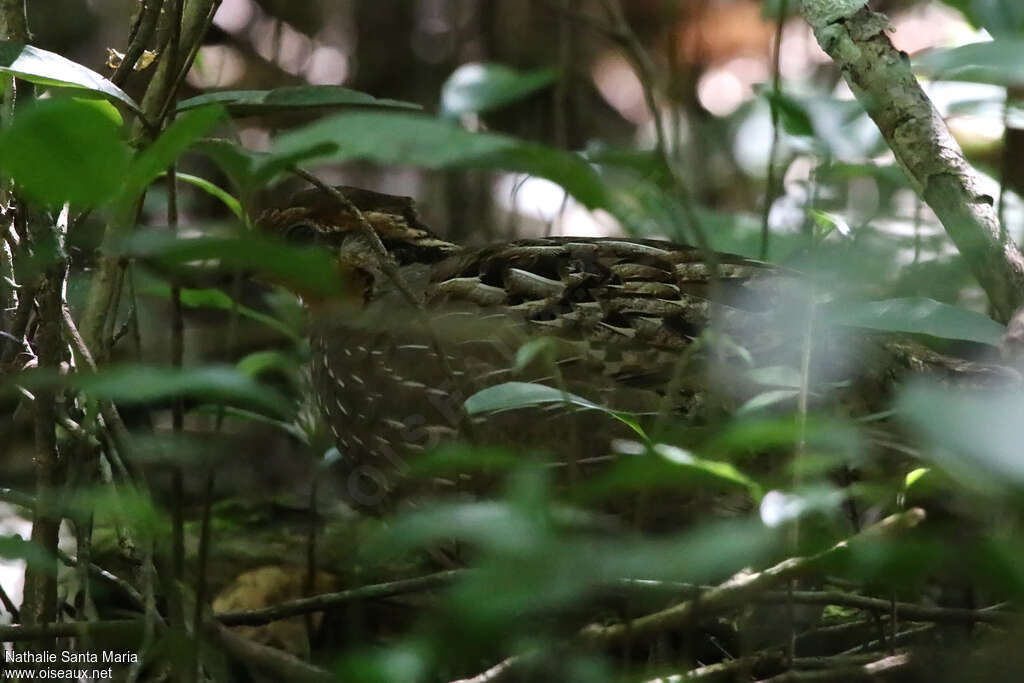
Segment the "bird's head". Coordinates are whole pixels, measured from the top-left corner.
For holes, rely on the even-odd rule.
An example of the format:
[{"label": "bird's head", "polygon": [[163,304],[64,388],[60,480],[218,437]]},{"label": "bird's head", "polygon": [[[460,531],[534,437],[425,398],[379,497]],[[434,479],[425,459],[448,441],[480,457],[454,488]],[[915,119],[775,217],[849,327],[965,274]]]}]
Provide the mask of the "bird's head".
[{"label": "bird's head", "polygon": [[[457,252],[459,247],[438,237],[419,219],[412,198],[380,193],[359,188],[343,186],[335,188],[349,203],[322,189],[316,188],[295,194],[284,207],[265,210],[256,221],[257,228],[269,237],[282,240],[293,246],[322,248],[330,252],[339,265],[342,289],[348,299],[368,299],[385,270],[384,258],[399,267],[437,262]],[[372,230],[379,242],[376,246],[368,236],[366,226]],[[309,304],[317,298],[300,292]],[[386,257],[380,251],[381,244],[386,252]]]},{"label": "bird's head", "polygon": [[411,198],[380,193],[359,188],[342,186],[335,189],[358,210],[358,215],[333,195],[321,189],[315,188],[295,194],[285,207],[266,210],[257,221],[258,227],[267,234],[298,246],[322,246],[340,254],[358,256],[359,246],[352,243],[365,240],[364,221],[374,231],[389,254],[400,265],[435,262],[459,250],[457,246],[438,237],[420,219]]}]

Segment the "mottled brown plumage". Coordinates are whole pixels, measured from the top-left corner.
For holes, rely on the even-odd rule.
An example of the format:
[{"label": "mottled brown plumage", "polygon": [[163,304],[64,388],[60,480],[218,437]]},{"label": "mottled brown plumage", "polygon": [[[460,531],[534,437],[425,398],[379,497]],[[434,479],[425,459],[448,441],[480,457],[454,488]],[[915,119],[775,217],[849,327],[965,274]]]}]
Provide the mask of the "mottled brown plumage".
[{"label": "mottled brown plumage", "polygon": [[[707,262],[696,248],[655,240],[562,237],[523,240],[477,248],[463,248],[437,237],[418,219],[411,200],[350,188],[340,188],[381,240],[396,268],[389,268],[368,242],[357,217],[324,191],[303,192],[285,209],[267,211],[259,225],[294,242],[315,244],[330,249],[363,286],[315,307],[312,324],[313,376],[317,402],[349,468],[349,491],[356,503],[377,504],[401,479],[413,455],[455,435],[519,448],[541,446],[576,464],[607,455],[612,438],[631,435],[621,425],[597,413],[584,414],[561,403],[470,420],[461,406],[475,391],[509,381],[539,382],[651,420],[659,412],[696,420],[730,410],[777,382],[750,377],[750,366],[799,368],[808,304],[804,287],[793,273],[738,256],[719,253],[715,285]],[[815,400],[829,402],[828,390],[848,380],[872,385],[867,395],[881,395],[894,375],[893,363],[956,370],[937,355],[917,354],[892,343],[817,331],[812,376]],[[527,363],[519,349],[539,338],[552,340]]]}]

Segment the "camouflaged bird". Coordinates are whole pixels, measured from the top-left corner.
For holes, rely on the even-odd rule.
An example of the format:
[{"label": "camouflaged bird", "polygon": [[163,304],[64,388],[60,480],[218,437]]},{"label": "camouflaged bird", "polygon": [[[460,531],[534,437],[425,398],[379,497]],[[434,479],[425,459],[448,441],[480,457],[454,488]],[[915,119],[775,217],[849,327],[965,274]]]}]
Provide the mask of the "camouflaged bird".
[{"label": "camouflaged bird", "polygon": [[[328,248],[341,264],[344,282],[336,302],[310,302],[314,396],[347,466],[348,488],[354,502],[375,505],[399,484],[413,455],[453,437],[522,448],[539,447],[562,458],[571,474],[608,456],[612,439],[632,436],[627,427],[603,414],[556,401],[543,406],[469,418],[462,406],[479,390],[509,382],[537,382],[652,422],[667,415],[698,421],[735,410],[741,403],[772,389],[795,396],[793,383],[751,369],[800,368],[807,311],[807,288],[793,272],[739,256],[717,253],[713,267],[700,249],[658,240],[569,237],[527,239],[481,247],[464,247],[441,239],[420,221],[411,199],[344,187],[338,188],[363,218],[323,189],[301,193],[285,208],[268,210],[256,221],[262,229],[294,243]],[[976,364],[949,359],[905,340],[819,332],[816,336],[811,388],[820,405],[833,400],[829,388],[854,386],[864,398],[848,412],[872,409],[896,376],[907,369],[986,377]]]}]

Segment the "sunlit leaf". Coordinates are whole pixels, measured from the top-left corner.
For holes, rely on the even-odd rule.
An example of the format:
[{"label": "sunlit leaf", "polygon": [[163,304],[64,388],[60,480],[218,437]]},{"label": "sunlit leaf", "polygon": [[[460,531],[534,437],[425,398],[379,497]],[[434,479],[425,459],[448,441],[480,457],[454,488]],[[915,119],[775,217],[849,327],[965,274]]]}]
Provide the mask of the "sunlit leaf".
[{"label": "sunlit leaf", "polygon": [[22,79],[40,85],[82,89],[122,102],[134,110],[139,112],[139,107],[130,96],[103,76],[58,54],[35,47],[6,41],[0,41],[0,71],[11,73]]},{"label": "sunlit leaf", "polygon": [[904,488],[908,490],[929,473],[930,469],[923,467],[921,468],[916,468],[907,474],[904,479]]},{"label": "sunlit leaf", "polygon": [[181,112],[213,104],[223,105],[233,116],[252,116],[297,109],[305,110],[320,107],[379,107],[409,109],[421,109],[419,105],[409,102],[374,97],[366,93],[338,86],[315,85],[309,86],[286,87],[270,90],[221,91],[204,94],[181,101],[176,108]]},{"label": "sunlit leaf", "polygon": [[832,324],[852,326],[883,331],[931,335],[939,338],[968,340],[998,346],[1005,330],[1003,326],[982,314],[926,298],[915,297],[868,302],[844,302],[822,307],[821,311],[826,321]]},{"label": "sunlit leaf", "polygon": [[526,97],[552,84],[558,77],[558,72],[550,68],[524,72],[501,64],[469,63],[458,67],[443,84],[441,92],[441,110],[444,115],[455,116],[466,113],[490,111]]}]

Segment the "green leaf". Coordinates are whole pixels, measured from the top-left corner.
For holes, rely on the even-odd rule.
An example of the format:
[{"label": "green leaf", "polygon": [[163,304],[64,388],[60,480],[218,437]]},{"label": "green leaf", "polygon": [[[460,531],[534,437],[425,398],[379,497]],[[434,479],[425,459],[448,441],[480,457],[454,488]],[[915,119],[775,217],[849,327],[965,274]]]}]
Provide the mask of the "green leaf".
[{"label": "green leaf", "polygon": [[626,425],[646,440],[647,435],[637,421],[626,413],[615,411],[590,401],[580,396],[541,384],[525,382],[507,382],[480,390],[466,399],[464,406],[469,415],[491,412],[531,407],[552,403],[565,403],[603,412]]},{"label": "green leaf", "polygon": [[514,371],[521,371],[538,359],[554,360],[554,355],[556,351],[555,340],[549,337],[541,337],[529,341],[520,346],[516,352],[514,367]]},{"label": "green leaf", "polygon": [[957,482],[986,494],[1019,492],[1024,490],[1024,460],[1020,456],[1020,446],[1024,441],[1024,395],[1020,392],[992,391],[980,392],[954,391],[949,388],[926,383],[916,383],[902,394],[897,403],[898,414],[926,437],[935,447],[923,450],[923,455],[947,472]]},{"label": "green leaf", "polygon": [[914,67],[918,72],[935,80],[956,81],[991,84],[1007,87],[1019,87],[1024,85],[1024,61],[1020,58],[1024,47],[1024,39],[1017,37],[1012,38],[1003,38],[990,42],[973,43],[953,48],[931,50],[914,58]]},{"label": "green leaf", "polygon": [[224,109],[218,106],[211,106],[195,110],[179,116],[156,140],[136,157],[129,170],[125,190],[125,198],[132,199],[140,193],[156,178],[178,159],[180,155],[225,116]]},{"label": "green leaf", "polygon": [[366,93],[338,86],[299,86],[267,90],[223,91],[204,94],[179,102],[176,110],[182,112],[212,104],[222,105],[234,116],[251,116],[298,109],[305,110],[317,107],[376,107],[410,109],[421,109],[420,105],[404,101],[376,98]]},{"label": "green leaf", "polygon": [[30,563],[37,563],[44,566],[48,561],[52,561],[52,556],[41,548],[17,535],[0,535],[0,558],[16,560],[24,560]]},{"label": "green leaf", "polygon": [[984,315],[926,298],[898,298],[883,301],[865,302],[846,302],[825,306],[820,309],[827,322],[832,324],[859,327],[883,331],[930,335],[938,338],[966,340],[997,346],[1005,330],[1003,326]]},{"label": "green leaf", "polygon": [[193,147],[194,151],[208,156],[231,180],[243,195],[247,194],[256,189],[259,181],[256,174],[256,167],[265,154],[251,152],[232,141],[221,139],[207,139],[198,141]]},{"label": "green leaf", "polygon": [[610,204],[607,189],[594,169],[578,155],[496,134],[470,132],[446,122],[422,116],[392,113],[347,113],[333,116],[280,136],[273,143],[270,156],[262,162],[258,171],[266,178],[291,165],[310,162],[333,163],[368,161],[380,164],[418,166],[433,169],[466,167],[501,169],[525,173],[549,179],[563,187],[588,208],[608,208]]},{"label": "green leaf", "polygon": [[987,29],[989,33],[998,38],[1018,36],[1024,31],[1024,5],[1017,0],[942,0],[947,4],[961,11],[975,26]]},{"label": "green leaf", "polygon": [[592,480],[582,485],[581,493],[589,499],[606,499],[625,491],[649,492],[668,489],[682,492],[691,489],[707,490],[712,487],[722,490],[741,490],[755,500],[759,500],[763,491],[759,484],[730,463],[700,458],[689,451],[673,445],[661,443],[650,446],[634,442],[616,442],[620,456],[610,468]]},{"label": "green leaf", "polygon": [[139,107],[130,96],[103,76],[58,54],[27,45],[0,40],[0,71],[11,73],[20,78],[38,85],[72,88],[90,91],[99,95],[122,102],[138,113]]},{"label": "green leaf", "polygon": [[851,230],[849,225],[843,217],[837,214],[812,209],[808,212],[814,223],[818,231],[817,240],[822,241],[833,232],[838,232],[843,238],[851,236]]},{"label": "green leaf", "polygon": [[769,88],[764,88],[763,93],[773,110],[786,133],[794,136],[815,137],[815,130],[811,116],[802,102],[786,93]]},{"label": "green leaf", "polygon": [[124,253],[135,257],[155,259],[167,265],[179,265],[203,261],[214,261],[224,268],[243,270],[307,295],[333,297],[344,293],[336,261],[323,249],[294,247],[250,233],[241,235],[180,238],[163,231],[139,232],[123,243],[121,248]]},{"label": "green leaf", "polygon": [[298,370],[297,365],[293,357],[280,351],[272,350],[252,352],[239,360],[237,364],[237,369],[246,375],[254,378],[267,371],[277,369],[289,371]]},{"label": "green leaf", "polygon": [[930,469],[925,467],[921,467],[913,470],[906,475],[904,479],[904,489],[910,490],[915,484],[929,473]]},{"label": "green leaf", "polygon": [[202,190],[211,196],[222,202],[232,213],[239,220],[243,220],[243,210],[240,202],[235,197],[225,190],[214,183],[202,177],[184,173],[176,173],[176,178],[181,181],[188,183]]},{"label": "green leaf", "polygon": [[441,113],[446,116],[456,116],[467,113],[490,111],[526,97],[550,85],[558,79],[558,72],[553,69],[543,69],[525,72],[501,64],[469,63],[459,67],[451,74],[442,87],[441,94]]},{"label": "green leaf", "polygon": [[97,373],[81,373],[67,378],[67,383],[95,398],[107,399],[126,404],[148,403],[186,396],[255,407],[281,417],[289,416],[292,411],[290,403],[275,391],[257,382],[231,366],[209,366],[179,369],[139,364],[125,364],[108,367]]},{"label": "green leaf", "polygon": [[[179,290],[182,305],[191,308],[208,308],[228,311],[237,310],[239,315],[264,325],[278,332],[296,342],[301,341],[302,335],[292,327],[272,316],[240,304],[236,307],[230,296],[221,290],[212,288],[203,289],[183,288]],[[139,292],[145,295],[155,296],[163,298],[170,298],[171,292],[171,287],[168,283],[161,281],[154,281],[139,286]]]},{"label": "green leaf", "polygon": [[29,197],[43,204],[56,205],[66,202],[86,206],[100,205],[115,196],[125,179],[129,161],[130,151],[122,136],[121,127],[93,102],[61,98],[40,100],[18,111],[10,127],[0,133],[0,169],[14,180]]}]

